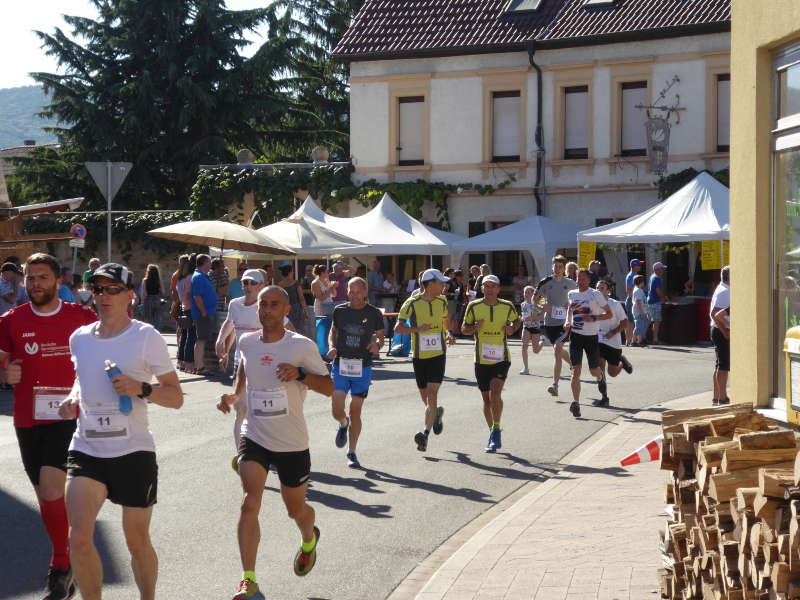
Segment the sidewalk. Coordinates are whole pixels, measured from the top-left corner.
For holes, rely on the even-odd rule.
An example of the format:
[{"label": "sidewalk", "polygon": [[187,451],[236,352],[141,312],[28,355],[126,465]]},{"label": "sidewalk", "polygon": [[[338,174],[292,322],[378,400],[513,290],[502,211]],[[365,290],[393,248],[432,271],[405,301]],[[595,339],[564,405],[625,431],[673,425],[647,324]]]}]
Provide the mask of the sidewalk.
[{"label": "sidewalk", "polygon": [[387,600],[590,600],[640,600],[658,597],[657,569],[661,566],[656,537],[666,520],[663,496],[665,475],[654,461],[623,468],[618,465],[620,460],[661,433],[660,414],[663,410],[710,405],[711,392],[674,400],[615,420],[567,455],[562,462],[567,466],[544,483],[529,483],[457,533],[419,565],[391,594]]}]

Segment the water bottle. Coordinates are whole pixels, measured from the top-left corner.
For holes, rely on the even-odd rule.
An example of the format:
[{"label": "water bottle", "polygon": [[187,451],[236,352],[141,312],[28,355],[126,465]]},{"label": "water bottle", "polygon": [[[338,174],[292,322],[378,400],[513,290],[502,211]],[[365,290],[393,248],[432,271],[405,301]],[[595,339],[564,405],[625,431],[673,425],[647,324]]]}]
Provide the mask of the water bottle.
[{"label": "water bottle", "polygon": [[[132,410],[132,399],[128,396],[119,396],[119,410],[124,414],[129,414]],[[105,364],[105,371],[109,379],[121,374],[121,371],[116,364],[106,359]]]}]

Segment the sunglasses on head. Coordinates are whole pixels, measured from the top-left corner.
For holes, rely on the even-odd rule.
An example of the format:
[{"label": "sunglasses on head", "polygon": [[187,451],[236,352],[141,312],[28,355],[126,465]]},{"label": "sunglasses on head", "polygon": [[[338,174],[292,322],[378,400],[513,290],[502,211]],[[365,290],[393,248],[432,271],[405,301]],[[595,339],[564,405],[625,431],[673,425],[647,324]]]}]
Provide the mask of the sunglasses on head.
[{"label": "sunglasses on head", "polygon": [[111,295],[117,295],[127,290],[127,287],[119,285],[109,285],[105,286],[97,285],[92,286],[92,291],[94,295],[101,295],[107,293]]}]

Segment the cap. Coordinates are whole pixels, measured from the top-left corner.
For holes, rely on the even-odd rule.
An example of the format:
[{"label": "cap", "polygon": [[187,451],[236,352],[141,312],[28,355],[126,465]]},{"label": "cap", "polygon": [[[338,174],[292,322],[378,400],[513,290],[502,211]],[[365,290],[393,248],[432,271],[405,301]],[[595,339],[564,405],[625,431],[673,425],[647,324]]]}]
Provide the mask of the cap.
[{"label": "cap", "polygon": [[449,278],[443,275],[440,270],[433,268],[431,269],[427,269],[423,274],[421,280],[423,282],[434,280],[441,282],[450,282]]},{"label": "cap", "polygon": [[18,274],[22,274],[21,270],[17,266],[17,265],[11,262],[2,263],[2,267],[0,267],[0,272],[5,272],[10,271],[14,272]]},{"label": "cap", "polygon": [[128,287],[132,287],[132,273],[124,266],[117,263],[106,263],[97,268],[93,272],[88,278],[89,283],[93,283],[96,278],[101,277],[108,278],[114,282],[123,284]]},{"label": "cap", "polygon": [[500,281],[498,277],[495,275],[491,274],[483,277],[482,282],[483,283],[484,283],[490,282],[500,286]]},{"label": "cap", "polygon": [[635,258],[630,261],[630,267],[642,265],[644,263],[640,260]]},{"label": "cap", "polygon": [[257,283],[264,283],[263,275],[260,270],[256,269],[247,269],[242,275],[240,279],[242,282],[246,279],[252,280]]},{"label": "cap", "polygon": [[653,264],[653,271],[655,271],[659,269],[665,269],[668,267],[661,262],[657,262]]}]

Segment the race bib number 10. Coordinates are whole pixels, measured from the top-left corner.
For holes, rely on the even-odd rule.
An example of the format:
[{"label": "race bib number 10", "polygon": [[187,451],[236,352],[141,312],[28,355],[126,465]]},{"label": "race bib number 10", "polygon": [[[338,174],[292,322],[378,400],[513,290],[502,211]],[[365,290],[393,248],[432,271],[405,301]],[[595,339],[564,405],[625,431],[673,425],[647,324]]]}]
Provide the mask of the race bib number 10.
[{"label": "race bib number 10", "polygon": [[567,309],[563,307],[551,307],[551,317],[554,319],[559,319],[561,320],[566,319],[567,313]]},{"label": "race bib number 10", "polygon": [[481,360],[488,362],[499,362],[503,360],[504,352],[504,347],[500,345],[495,345],[485,344],[482,345]]},{"label": "race bib number 10", "polygon": [[339,358],[339,374],[347,377],[358,378],[362,377],[363,371],[363,363],[362,359],[355,359]]},{"label": "race bib number 10", "polygon": [[423,351],[429,351],[442,350],[441,335],[437,333],[438,334],[420,334],[420,349]]}]

